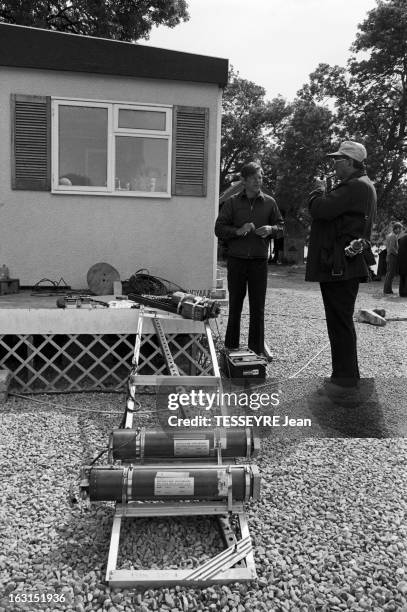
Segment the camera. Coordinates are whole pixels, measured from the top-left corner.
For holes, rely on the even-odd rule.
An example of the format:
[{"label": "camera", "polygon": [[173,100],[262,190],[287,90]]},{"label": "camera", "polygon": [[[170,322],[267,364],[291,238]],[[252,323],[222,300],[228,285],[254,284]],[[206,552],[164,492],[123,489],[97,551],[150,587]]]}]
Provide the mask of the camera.
[{"label": "camera", "polygon": [[346,256],[349,257],[353,257],[361,253],[364,249],[366,245],[366,241],[362,238],[358,238],[360,239],[355,239],[350,242],[350,244],[345,247],[344,251]]}]

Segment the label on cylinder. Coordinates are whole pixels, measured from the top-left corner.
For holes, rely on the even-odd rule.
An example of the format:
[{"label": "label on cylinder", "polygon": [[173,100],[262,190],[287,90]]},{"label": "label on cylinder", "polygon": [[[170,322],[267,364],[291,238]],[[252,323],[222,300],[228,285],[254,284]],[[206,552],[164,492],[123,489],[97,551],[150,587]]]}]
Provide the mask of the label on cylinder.
[{"label": "label on cylinder", "polygon": [[218,495],[224,497],[222,496],[227,496],[228,490],[228,476],[226,470],[217,470]]},{"label": "label on cylinder", "polygon": [[157,472],[154,482],[154,496],[169,496],[192,495],[194,494],[194,477],[189,477],[189,472],[176,473],[178,472]]},{"label": "label on cylinder", "polygon": [[205,439],[201,440],[197,439],[193,439],[189,440],[185,439],[174,439],[174,456],[184,456],[188,457],[197,456],[209,456],[209,440]]}]

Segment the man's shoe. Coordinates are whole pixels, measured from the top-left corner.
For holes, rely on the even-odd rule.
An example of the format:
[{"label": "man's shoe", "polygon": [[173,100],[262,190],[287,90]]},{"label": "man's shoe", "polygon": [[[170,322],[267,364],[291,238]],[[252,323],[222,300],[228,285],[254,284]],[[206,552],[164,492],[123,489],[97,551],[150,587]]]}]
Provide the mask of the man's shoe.
[{"label": "man's shoe", "polygon": [[257,353],[257,355],[269,363],[270,363],[273,361],[274,355],[271,353],[259,352],[261,353]]},{"label": "man's shoe", "polygon": [[358,385],[355,385],[343,386],[335,383],[331,380],[329,380],[325,382],[325,387],[327,391],[327,392],[338,395],[346,395],[350,393],[354,393],[358,391]]},{"label": "man's shoe", "polygon": [[346,406],[354,406],[361,403],[362,397],[358,386],[346,387],[338,385],[328,379],[324,381],[324,386],[316,391],[318,394],[329,398],[332,402]]},{"label": "man's shoe", "polygon": [[384,291],[383,294],[386,295],[394,294],[394,292],[392,291]]}]

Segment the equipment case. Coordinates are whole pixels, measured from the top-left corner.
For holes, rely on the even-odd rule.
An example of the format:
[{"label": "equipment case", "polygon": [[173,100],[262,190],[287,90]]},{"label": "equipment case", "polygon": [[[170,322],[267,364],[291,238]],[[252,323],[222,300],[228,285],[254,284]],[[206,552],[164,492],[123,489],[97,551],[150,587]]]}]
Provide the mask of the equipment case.
[{"label": "equipment case", "polygon": [[240,378],[244,379],[248,378],[263,379],[266,377],[266,359],[249,350],[237,350],[237,351],[224,352],[223,362],[224,360],[223,369],[226,376],[230,378]]}]

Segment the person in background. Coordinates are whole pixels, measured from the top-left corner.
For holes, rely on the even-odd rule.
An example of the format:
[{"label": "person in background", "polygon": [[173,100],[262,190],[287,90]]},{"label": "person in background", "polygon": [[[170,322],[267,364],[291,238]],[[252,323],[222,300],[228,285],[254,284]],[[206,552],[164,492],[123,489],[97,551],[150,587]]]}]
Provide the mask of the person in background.
[{"label": "person in background", "polygon": [[271,264],[281,264],[280,253],[283,254],[284,250],[284,236],[282,236],[278,238],[274,238],[273,243],[273,250],[272,257],[270,257],[268,263]]},{"label": "person in background", "polygon": [[356,399],[360,376],[358,364],[356,333],[353,320],[354,309],[360,281],[368,279],[369,269],[362,251],[348,255],[345,252],[352,240],[361,239],[370,240],[372,226],[376,213],[376,191],[365,170],[366,150],[362,144],[354,141],[344,141],[336,152],[329,154],[333,159],[336,177],[339,181],[330,192],[326,192],[326,182],[320,179],[315,179],[315,189],[311,192],[308,202],[312,221],[307,260],[305,281],[319,281],[326,317],[327,330],[331,348],[332,372],[330,379],[326,380],[321,393],[340,398],[354,394]]},{"label": "person in background", "polygon": [[407,297],[407,233],[405,233],[398,239],[398,267],[400,276],[399,289],[399,293],[400,297]]},{"label": "person in background", "polygon": [[397,266],[398,262],[398,238],[403,228],[402,224],[399,221],[393,224],[392,230],[386,237],[385,243],[387,252],[386,259],[387,269],[384,283],[383,292],[385,294],[393,294],[392,285],[393,280],[398,272]]},{"label": "person in background", "polygon": [[377,268],[377,279],[380,281],[382,277],[386,275],[387,269],[386,259],[387,255],[387,251],[384,245],[383,247],[379,247],[378,265]]},{"label": "person in background", "polygon": [[248,348],[260,355],[264,355],[264,312],[267,283],[267,262],[269,242],[270,238],[281,236],[283,229],[283,220],[275,200],[261,191],[263,176],[262,168],[258,163],[250,162],[241,169],[242,190],[224,203],[215,224],[215,235],[227,244],[227,276],[229,296],[229,313],[225,339],[225,349],[230,350],[238,350],[240,342],[240,325],[242,308],[246,293],[248,291],[250,316],[249,325]]}]

